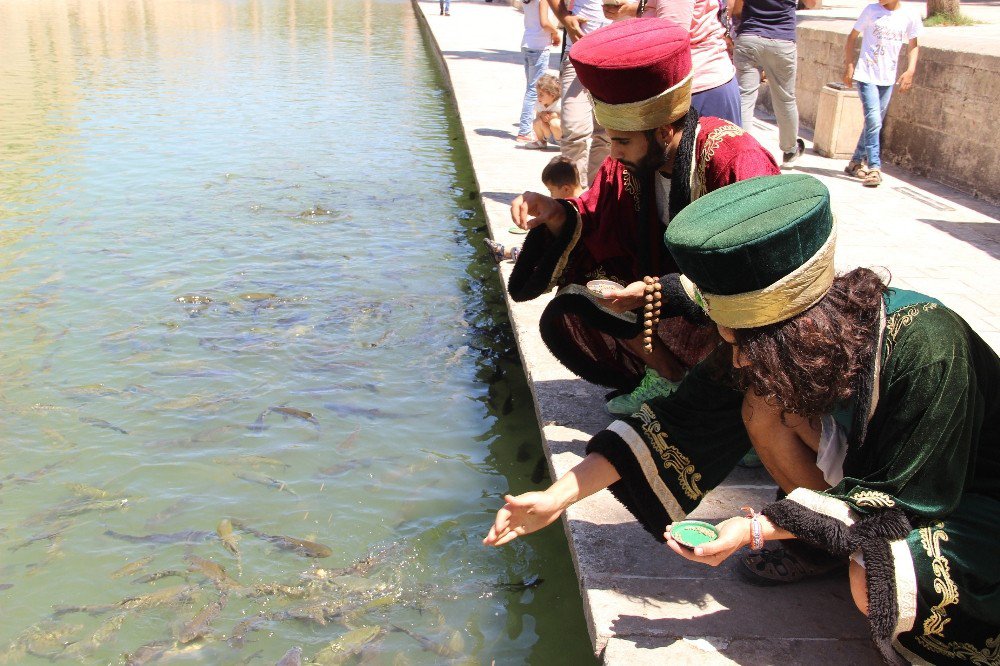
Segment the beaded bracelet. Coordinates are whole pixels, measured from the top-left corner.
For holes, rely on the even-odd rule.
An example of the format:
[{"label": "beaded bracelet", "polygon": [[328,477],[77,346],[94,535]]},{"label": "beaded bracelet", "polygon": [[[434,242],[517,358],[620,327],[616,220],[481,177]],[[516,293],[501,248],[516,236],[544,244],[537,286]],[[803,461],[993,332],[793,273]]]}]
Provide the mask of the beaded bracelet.
[{"label": "beaded bracelet", "polygon": [[660,310],[662,303],[662,286],[657,278],[647,276],[643,278],[645,285],[644,290],[645,294],[644,298],[645,302],[644,309],[644,329],[643,348],[647,354],[651,354],[653,346],[653,333],[659,321]]},{"label": "beaded bracelet", "polygon": [[751,522],[750,528],[751,534],[750,549],[753,551],[758,551],[762,549],[764,545],[764,540],[758,514],[750,507],[744,506],[740,509],[747,513],[747,516]]}]

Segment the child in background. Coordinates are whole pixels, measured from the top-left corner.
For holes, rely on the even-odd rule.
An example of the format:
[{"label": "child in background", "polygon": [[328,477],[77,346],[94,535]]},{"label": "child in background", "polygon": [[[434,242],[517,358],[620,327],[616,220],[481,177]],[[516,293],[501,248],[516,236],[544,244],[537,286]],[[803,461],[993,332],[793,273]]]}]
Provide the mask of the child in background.
[{"label": "child in background", "polygon": [[543,149],[550,143],[557,146],[562,136],[560,120],[561,107],[560,102],[561,87],[558,79],[550,74],[544,74],[539,79],[536,85],[537,101],[535,107],[535,118],[532,126],[537,140],[522,145],[526,149]]},{"label": "child in background", "polygon": [[549,65],[550,47],[560,45],[560,36],[554,25],[550,8],[547,0],[523,0],[524,18],[524,30],[521,47],[526,79],[526,85],[516,142],[520,145],[535,141],[538,137],[531,136],[537,98],[537,84]]},{"label": "child in background", "polygon": [[[579,197],[584,191],[579,182],[579,172],[575,164],[564,156],[556,156],[544,168],[541,175],[542,181],[553,198],[564,199]],[[499,263],[505,259],[509,259],[516,262],[521,246],[515,246],[508,249],[502,244],[487,238],[485,241],[494,260]]]},{"label": "child in background", "polygon": [[[867,187],[876,187],[881,184],[880,161],[880,133],[894,83],[904,92],[910,89],[919,54],[917,38],[922,28],[921,18],[915,13],[902,7],[900,0],[880,0],[864,8],[847,40],[845,51],[843,82],[847,85],[856,84],[864,111],[865,125],[852,158],[845,170],[848,174],[862,179],[862,184]],[[908,61],[906,70],[897,80],[895,75],[899,54],[904,43],[908,43]],[[856,67],[852,59],[858,35],[862,37],[861,51]]]}]

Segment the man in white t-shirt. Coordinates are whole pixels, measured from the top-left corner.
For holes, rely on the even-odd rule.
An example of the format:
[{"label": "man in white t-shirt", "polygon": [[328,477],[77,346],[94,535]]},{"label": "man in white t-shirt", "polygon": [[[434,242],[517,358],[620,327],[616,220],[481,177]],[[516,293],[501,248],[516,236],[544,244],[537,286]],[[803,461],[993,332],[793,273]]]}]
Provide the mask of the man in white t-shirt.
[{"label": "man in white t-shirt", "polygon": [[588,188],[604,159],[610,154],[610,142],[606,133],[594,116],[593,105],[584,88],[578,80],[568,54],[572,44],[583,36],[611,23],[604,15],[602,0],[548,0],[557,18],[566,30],[566,46],[560,65],[560,76],[562,91],[562,107],[561,118],[562,138],[560,142],[561,153],[575,164],[579,172],[582,186]]},{"label": "man in white t-shirt", "polygon": [[[902,7],[900,0],[880,0],[864,8],[847,40],[845,51],[845,68],[843,80],[846,85],[857,84],[865,115],[865,126],[851,160],[845,170],[851,175],[861,178],[866,187],[876,187],[881,184],[880,133],[894,83],[904,92],[911,88],[919,51],[917,39],[922,29],[921,17]],[[896,72],[899,55],[904,43],[908,44],[907,68],[897,79]],[[862,38],[861,52],[855,65],[853,59],[857,39],[860,34]]]}]

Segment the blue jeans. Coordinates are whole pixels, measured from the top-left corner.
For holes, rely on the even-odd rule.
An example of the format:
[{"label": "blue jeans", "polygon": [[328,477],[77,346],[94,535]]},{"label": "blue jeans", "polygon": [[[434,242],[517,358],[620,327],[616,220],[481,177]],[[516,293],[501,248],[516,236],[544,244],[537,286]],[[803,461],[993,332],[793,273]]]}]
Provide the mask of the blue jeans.
[{"label": "blue jeans", "polygon": [[880,85],[856,81],[864,113],[865,125],[852,158],[852,162],[866,162],[869,169],[880,169],[880,134],[892,91],[893,85]]},{"label": "blue jeans", "polygon": [[442,14],[446,12],[450,12],[450,0],[439,0],[440,10]]},{"label": "blue jeans", "polygon": [[716,117],[729,121],[738,126],[742,124],[741,119],[741,103],[740,90],[736,75],[726,83],[716,87],[692,94],[691,101],[691,106],[697,110],[700,115]]},{"label": "blue jeans", "polygon": [[536,85],[539,79],[545,72],[549,63],[550,49],[546,48],[539,50],[522,48],[526,80],[527,84],[524,96],[518,132],[518,136],[530,136],[532,132],[532,127],[535,116],[535,105],[537,101],[537,94]]}]

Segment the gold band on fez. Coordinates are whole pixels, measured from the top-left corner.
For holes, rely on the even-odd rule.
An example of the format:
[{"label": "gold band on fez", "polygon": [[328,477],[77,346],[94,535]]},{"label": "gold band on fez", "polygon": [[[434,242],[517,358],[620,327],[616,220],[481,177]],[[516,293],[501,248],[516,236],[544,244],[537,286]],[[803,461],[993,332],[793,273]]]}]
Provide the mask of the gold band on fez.
[{"label": "gold band on fez", "polygon": [[704,309],[710,318],[718,324],[735,329],[755,328],[784,321],[804,311],[819,301],[831,287],[835,276],[834,262],[836,231],[835,225],[829,237],[820,249],[800,267],[774,284],[760,290],[734,295],[719,295],[703,292],[685,276],[681,275],[681,282],[689,297]]},{"label": "gold band on fez", "polygon": [[690,72],[681,82],[654,97],[636,102],[619,104],[609,104],[591,96],[596,118],[604,128],[619,131],[640,131],[654,129],[672,123],[685,115],[690,108],[692,76]]}]

